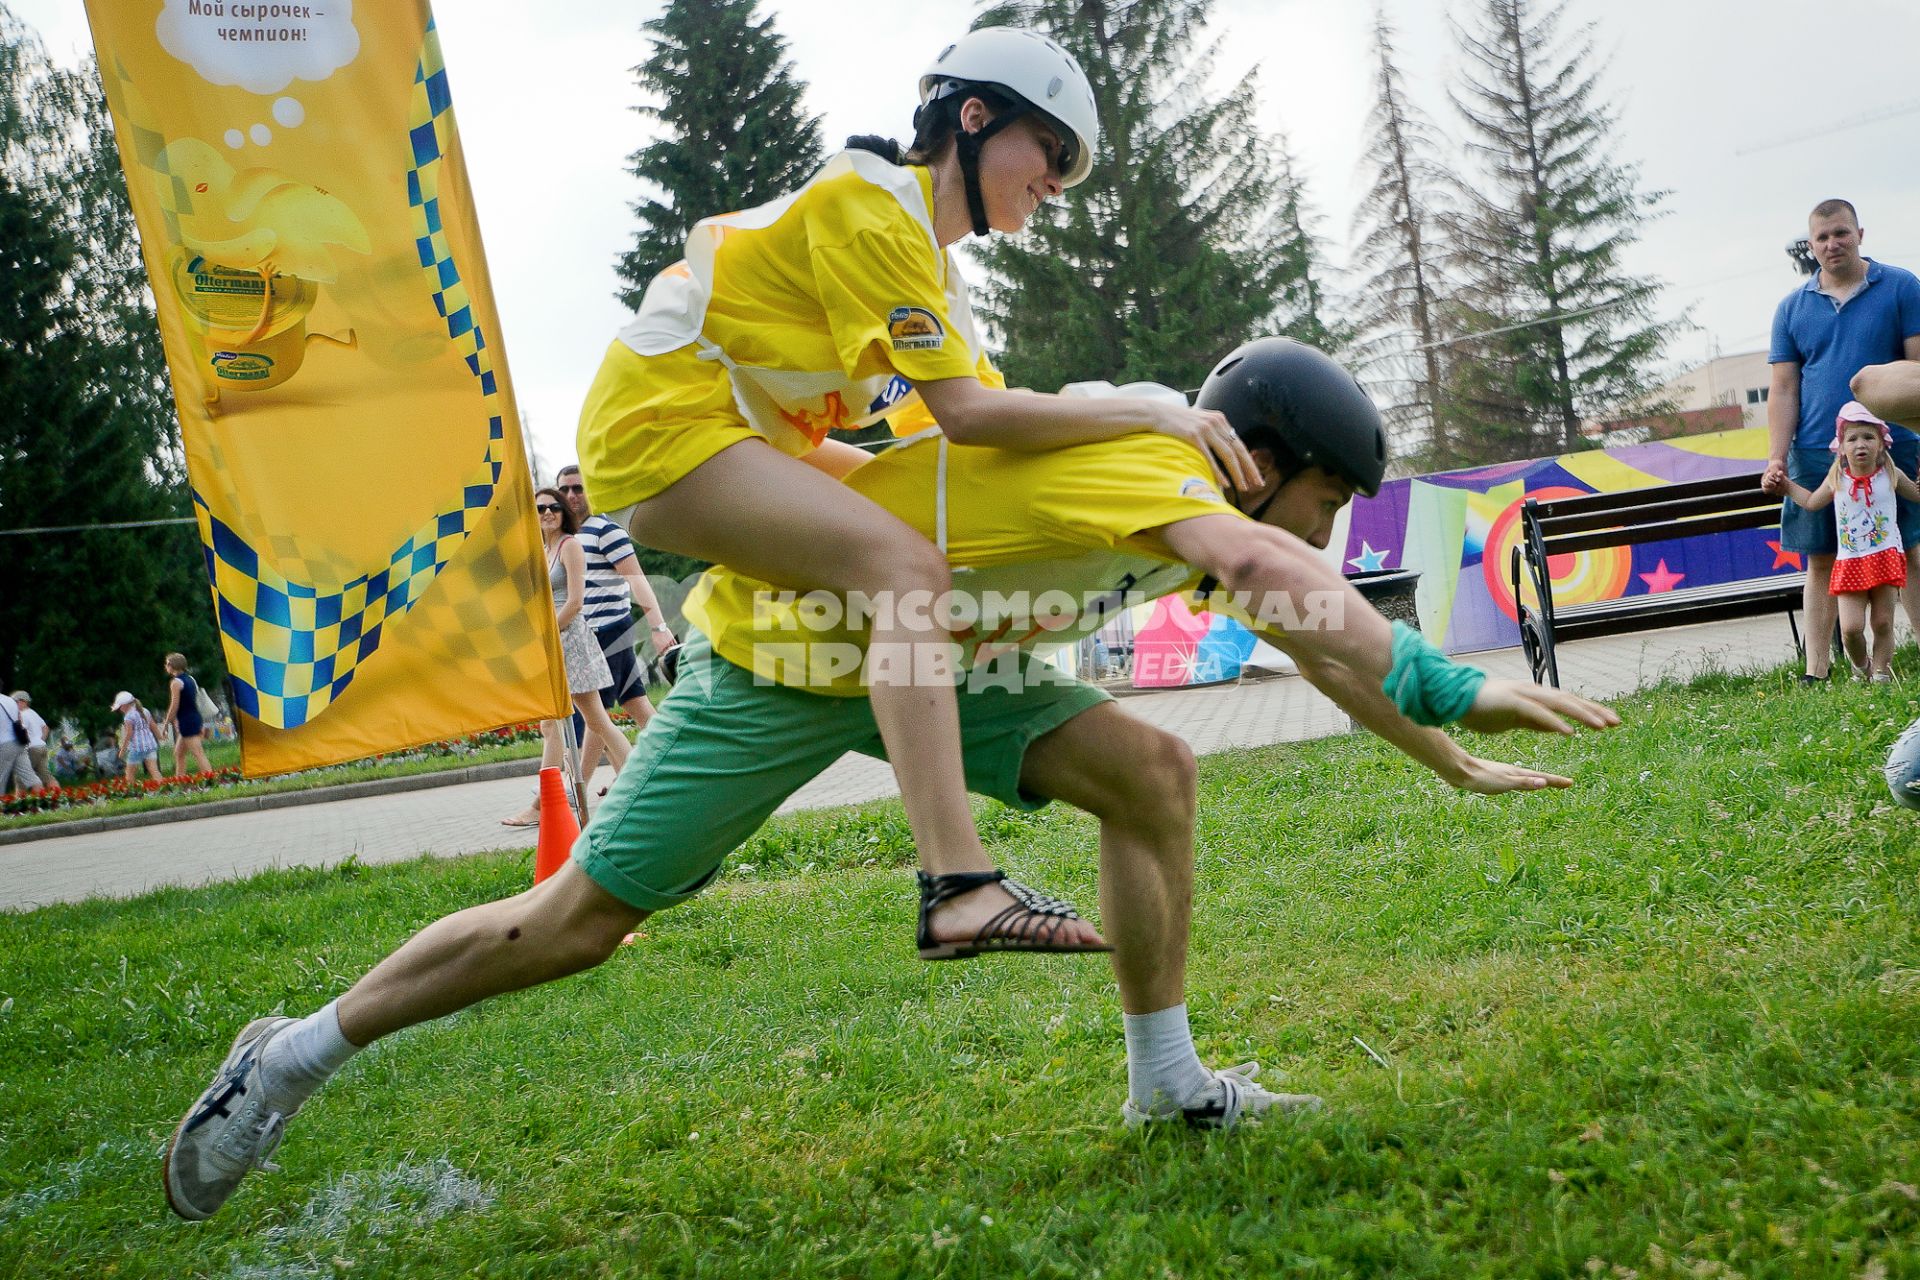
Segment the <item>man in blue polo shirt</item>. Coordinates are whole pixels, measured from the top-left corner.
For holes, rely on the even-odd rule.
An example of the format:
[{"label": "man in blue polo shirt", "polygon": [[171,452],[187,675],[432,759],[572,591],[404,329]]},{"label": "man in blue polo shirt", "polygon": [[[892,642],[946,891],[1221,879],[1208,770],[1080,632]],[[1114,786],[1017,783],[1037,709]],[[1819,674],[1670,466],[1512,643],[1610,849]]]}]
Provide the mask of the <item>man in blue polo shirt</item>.
[{"label": "man in blue polo shirt", "polygon": [[[1834,198],[1816,206],[1809,217],[1809,244],[1819,268],[1805,285],[1786,296],[1775,311],[1769,357],[1772,370],[1769,398],[1769,487],[1788,476],[1809,489],[1817,487],[1831,466],[1837,411],[1854,396],[1848,383],[1865,367],[1900,360],[1920,360],[1920,280],[1911,273],[1861,256],[1863,234],[1853,205]],[[1832,650],[1824,640],[1834,629],[1837,609],[1828,584],[1838,542],[1831,511],[1806,512],[1789,499],[1783,501],[1782,546],[1808,556],[1804,607],[1807,634],[1805,684],[1827,679]],[[1899,502],[1899,520],[1911,582],[1920,583],[1920,504]],[[1920,438],[1900,423],[1892,423],[1895,463],[1910,475],[1920,474]],[[1916,633],[1920,633],[1920,588],[1905,591],[1906,611]]]}]

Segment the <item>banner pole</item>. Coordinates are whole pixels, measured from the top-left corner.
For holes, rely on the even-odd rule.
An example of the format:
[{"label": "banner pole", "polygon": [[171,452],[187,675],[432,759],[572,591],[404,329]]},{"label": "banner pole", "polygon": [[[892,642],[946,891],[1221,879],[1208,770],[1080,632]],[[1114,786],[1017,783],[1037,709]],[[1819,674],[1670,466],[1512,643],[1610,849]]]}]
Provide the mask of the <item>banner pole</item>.
[{"label": "banner pole", "polygon": [[587,780],[582,776],[583,770],[582,749],[575,733],[573,717],[570,715],[562,719],[562,731],[569,775],[572,779],[570,802],[573,806],[578,823],[584,828],[587,821],[587,807],[586,798]]}]

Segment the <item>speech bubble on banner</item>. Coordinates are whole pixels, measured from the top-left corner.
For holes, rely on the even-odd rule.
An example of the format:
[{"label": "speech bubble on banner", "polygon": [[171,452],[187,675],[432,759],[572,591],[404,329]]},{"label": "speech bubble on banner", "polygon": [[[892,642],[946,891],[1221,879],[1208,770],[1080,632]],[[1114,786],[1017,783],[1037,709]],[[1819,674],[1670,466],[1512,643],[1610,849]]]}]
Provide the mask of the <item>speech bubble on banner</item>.
[{"label": "speech bubble on banner", "polygon": [[312,3],[263,2],[259,0],[169,0],[156,22],[156,35],[165,51],[194,68],[209,84],[239,87],[258,94],[277,93],[297,79],[319,82],[353,61],[360,51],[360,36],[352,20],[352,0],[316,0]]}]

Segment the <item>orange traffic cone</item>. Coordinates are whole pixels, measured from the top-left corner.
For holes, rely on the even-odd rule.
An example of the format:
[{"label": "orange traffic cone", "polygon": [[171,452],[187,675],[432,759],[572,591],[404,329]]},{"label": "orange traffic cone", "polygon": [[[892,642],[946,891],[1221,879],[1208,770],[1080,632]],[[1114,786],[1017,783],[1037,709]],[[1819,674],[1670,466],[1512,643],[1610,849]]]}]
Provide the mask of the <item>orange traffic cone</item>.
[{"label": "orange traffic cone", "polygon": [[539,783],[540,828],[535,860],[534,883],[539,883],[553,874],[565,863],[580,832],[580,828],[567,797],[565,781],[561,770],[556,767],[541,768]]}]

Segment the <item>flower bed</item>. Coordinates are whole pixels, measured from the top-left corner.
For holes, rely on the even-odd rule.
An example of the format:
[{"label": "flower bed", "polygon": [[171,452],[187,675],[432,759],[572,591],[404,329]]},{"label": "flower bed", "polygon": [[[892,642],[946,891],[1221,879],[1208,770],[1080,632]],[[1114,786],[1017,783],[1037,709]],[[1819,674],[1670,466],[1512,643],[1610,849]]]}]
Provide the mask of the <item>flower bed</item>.
[{"label": "flower bed", "polygon": [[[139,778],[130,783],[121,778],[47,787],[38,791],[13,794],[0,798],[0,817],[50,813],[107,805],[119,801],[219,792],[244,783],[239,766],[230,766],[207,773],[155,779]],[[419,760],[463,758],[479,751],[540,741],[539,724],[526,723],[485,731],[392,754],[374,756],[361,760],[295,775],[315,778],[317,786],[325,775],[344,769],[375,767]]]},{"label": "flower bed", "polygon": [[139,778],[132,782],[116,779],[67,786],[55,785],[36,791],[11,794],[0,800],[0,815],[10,816],[55,811],[73,807],[100,804],[118,800],[182,794],[210,790],[230,785],[242,780],[239,767],[230,767],[208,773],[157,779]]}]

